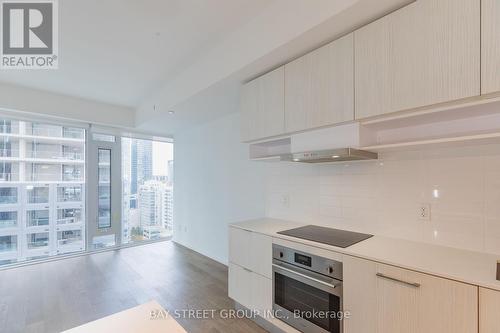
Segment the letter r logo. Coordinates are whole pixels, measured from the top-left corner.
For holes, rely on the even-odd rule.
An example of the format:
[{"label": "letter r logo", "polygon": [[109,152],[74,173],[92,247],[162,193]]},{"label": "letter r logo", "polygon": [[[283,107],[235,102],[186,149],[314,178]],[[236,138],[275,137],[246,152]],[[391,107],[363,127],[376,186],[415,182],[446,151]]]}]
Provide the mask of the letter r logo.
[{"label": "letter r logo", "polygon": [[2,2],[2,20],[3,54],[53,54],[53,4],[49,2]]}]

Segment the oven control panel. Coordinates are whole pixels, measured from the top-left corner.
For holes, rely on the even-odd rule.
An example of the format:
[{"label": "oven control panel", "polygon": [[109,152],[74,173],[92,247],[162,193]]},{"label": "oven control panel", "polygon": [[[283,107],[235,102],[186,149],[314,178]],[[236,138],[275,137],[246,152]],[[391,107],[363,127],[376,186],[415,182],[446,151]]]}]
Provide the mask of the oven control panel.
[{"label": "oven control panel", "polygon": [[273,259],[293,265],[302,268],[307,269],[320,274],[331,277],[338,280],[342,280],[342,263],[338,261],[306,253],[300,251],[275,244],[273,244]]}]

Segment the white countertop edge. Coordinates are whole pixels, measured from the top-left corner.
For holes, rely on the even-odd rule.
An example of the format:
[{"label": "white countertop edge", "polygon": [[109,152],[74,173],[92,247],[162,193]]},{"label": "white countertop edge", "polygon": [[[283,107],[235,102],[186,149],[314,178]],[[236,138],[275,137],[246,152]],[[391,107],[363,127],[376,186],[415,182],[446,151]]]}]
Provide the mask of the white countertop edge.
[{"label": "white countertop edge", "polygon": [[266,235],[271,237],[285,240],[334,252],[393,266],[481,287],[500,291],[500,281],[496,281],[496,262],[500,259],[500,255],[479,252],[414,241],[375,235],[371,238],[346,248],[341,248],[325,244],[279,234],[276,232],[303,226],[308,224],[269,218],[245,221],[229,224],[233,227]]}]

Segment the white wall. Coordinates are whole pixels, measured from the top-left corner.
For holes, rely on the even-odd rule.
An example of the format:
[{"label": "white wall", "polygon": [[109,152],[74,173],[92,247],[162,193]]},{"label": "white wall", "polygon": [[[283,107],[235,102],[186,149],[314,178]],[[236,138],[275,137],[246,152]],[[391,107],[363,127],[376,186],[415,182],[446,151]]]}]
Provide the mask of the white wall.
[{"label": "white wall", "polygon": [[[270,166],[272,170],[267,177],[267,216],[280,218],[420,241],[455,247],[500,254],[500,145],[480,146],[440,149],[418,152],[384,153],[378,161],[314,165],[286,163],[277,163]],[[421,203],[431,204],[431,221],[423,221],[418,218],[418,210]],[[283,201],[283,197],[288,195],[290,199],[289,207]]]},{"label": "white wall", "polygon": [[9,111],[17,111],[26,112],[42,116],[46,116],[55,117],[68,120],[75,120],[89,123],[109,125],[117,127],[135,127],[135,113],[132,108],[117,106],[64,95],[56,94],[8,84],[0,84],[0,108]]},{"label": "white wall", "polygon": [[239,143],[239,114],[236,113],[196,127],[175,136],[174,191],[174,241],[193,249],[222,263],[227,263],[228,244],[227,233],[227,225],[236,221],[262,217],[265,213],[264,171],[266,166],[260,163],[248,161],[248,146]]}]

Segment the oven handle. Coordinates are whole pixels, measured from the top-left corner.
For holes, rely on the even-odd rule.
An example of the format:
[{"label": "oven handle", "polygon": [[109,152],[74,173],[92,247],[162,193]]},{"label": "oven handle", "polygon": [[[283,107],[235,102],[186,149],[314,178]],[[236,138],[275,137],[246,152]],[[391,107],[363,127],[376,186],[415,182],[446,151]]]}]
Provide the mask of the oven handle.
[{"label": "oven handle", "polygon": [[[284,267],[285,263],[273,263],[273,271],[288,277],[294,279],[322,290],[337,296],[342,297],[342,282],[339,281],[338,283],[332,284],[313,277],[306,273],[297,272],[296,270]],[[303,271],[303,269],[300,270]]]}]

